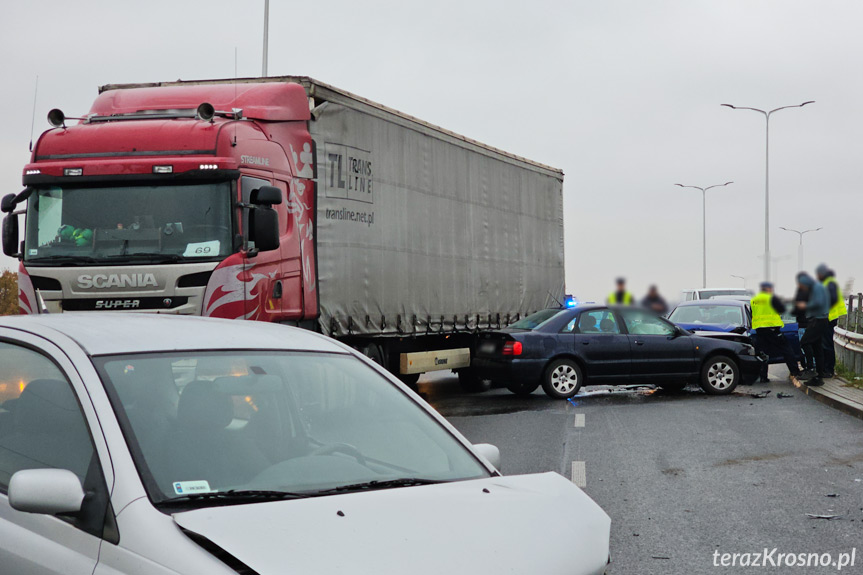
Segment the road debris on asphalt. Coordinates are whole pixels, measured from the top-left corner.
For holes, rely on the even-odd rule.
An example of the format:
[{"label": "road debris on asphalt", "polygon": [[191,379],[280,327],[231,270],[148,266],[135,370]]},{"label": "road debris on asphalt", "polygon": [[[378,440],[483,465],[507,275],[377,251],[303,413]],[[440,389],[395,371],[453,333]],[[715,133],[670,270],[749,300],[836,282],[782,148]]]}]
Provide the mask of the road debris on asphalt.
[{"label": "road debris on asphalt", "polygon": [[595,389],[586,390],[582,389],[577,395],[567,399],[575,406],[574,399],[600,396],[630,394],[650,395],[657,391],[657,386],[648,384],[630,384],[632,385],[610,386],[599,386]]},{"label": "road debris on asphalt", "polygon": [[776,396],[778,398],[792,398],[795,396],[792,394],[790,394],[782,392],[778,392]]},{"label": "road debris on asphalt", "polygon": [[831,520],[838,519],[842,517],[841,515],[832,515],[818,514],[806,513],[806,514],[809,518],[820,519]]},{"label": "road debris on asphalt", "polygon": [[825,494],[825,498],[826,497],[834,498],[839,497],[839,494],[833,493],[829,493],[831,494]]},{"label": "road debris on asphalt", "polygon": [[733,392],[734,395],[747,396],[752,398],[759,399],[767,397],[773,391],[769,390],[765,390],[760,392],[756,393],[740,391]]}]

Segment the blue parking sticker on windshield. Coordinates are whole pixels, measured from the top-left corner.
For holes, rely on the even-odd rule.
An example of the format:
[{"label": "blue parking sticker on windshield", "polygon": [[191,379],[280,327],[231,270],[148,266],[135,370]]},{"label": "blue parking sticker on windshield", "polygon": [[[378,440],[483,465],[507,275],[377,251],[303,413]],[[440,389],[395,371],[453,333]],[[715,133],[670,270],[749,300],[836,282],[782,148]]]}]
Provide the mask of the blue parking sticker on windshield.
[{"label": "blue parking sticker on windshield", "polygon": [[212,491],[207,480],[199,480],[197,481],[181,481],[173,483],[173,487],[176,494],[181,495],[200,493],[208,493]]}]

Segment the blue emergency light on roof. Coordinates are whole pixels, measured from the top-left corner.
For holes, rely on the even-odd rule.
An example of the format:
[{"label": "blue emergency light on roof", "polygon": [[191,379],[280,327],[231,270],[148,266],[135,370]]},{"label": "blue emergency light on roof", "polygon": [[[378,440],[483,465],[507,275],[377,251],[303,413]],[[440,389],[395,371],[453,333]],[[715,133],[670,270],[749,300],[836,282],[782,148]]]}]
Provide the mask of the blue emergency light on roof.
[{"label": "blue emergency light on roof", "polygon": [[573,308],[574,307],[579,303],[575,298],[574,296],[570,295],[566,295],[565,298],[565,307],[569,308]]}]

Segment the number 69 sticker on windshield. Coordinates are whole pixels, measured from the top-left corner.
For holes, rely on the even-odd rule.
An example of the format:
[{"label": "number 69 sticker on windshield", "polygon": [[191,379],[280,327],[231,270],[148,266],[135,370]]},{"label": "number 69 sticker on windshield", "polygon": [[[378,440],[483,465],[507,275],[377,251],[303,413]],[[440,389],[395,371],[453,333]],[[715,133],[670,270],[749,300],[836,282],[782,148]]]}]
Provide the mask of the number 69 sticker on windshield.
[{"label": "number 69 sticker on windshield", "polygon": [[183,255],[185,257],[209,257],[218,255],[220,251],[220,241],[217,240],[194,243],[188,243],[186,249]]}]

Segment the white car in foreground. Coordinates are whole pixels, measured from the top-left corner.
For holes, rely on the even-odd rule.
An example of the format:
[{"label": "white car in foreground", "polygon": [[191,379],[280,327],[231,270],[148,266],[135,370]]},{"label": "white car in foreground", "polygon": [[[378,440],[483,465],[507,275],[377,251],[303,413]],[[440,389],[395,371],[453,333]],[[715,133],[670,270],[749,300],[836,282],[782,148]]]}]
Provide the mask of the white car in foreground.
[{"label": "white car in foreground", "polygon": [[207,575],[517,573],[574,575],[603,573],[608,557],[610,519],[585,493],[556,473],[503,477],[496,470],[498,451],[490,445],[471,446],[457,431],[406,387],[365,358],[338,342],[306,331],[258,322],[127,314],[61,314],[0,319],[0,564],[3,573]]}]

